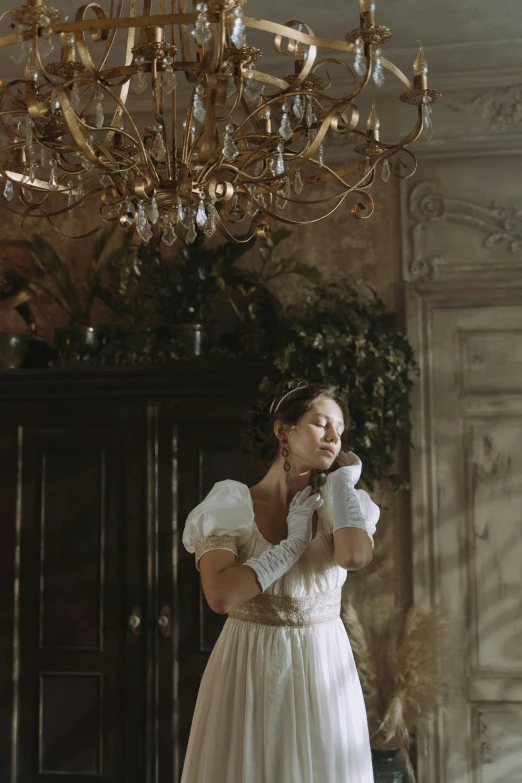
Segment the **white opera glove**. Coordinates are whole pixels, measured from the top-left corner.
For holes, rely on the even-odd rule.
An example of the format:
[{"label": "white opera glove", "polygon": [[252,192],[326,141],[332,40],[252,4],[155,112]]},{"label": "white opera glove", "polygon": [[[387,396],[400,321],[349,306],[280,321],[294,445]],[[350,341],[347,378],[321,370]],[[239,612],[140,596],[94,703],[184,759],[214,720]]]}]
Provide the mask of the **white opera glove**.
[{"label": "white opera glove", "polygon": [[372,549],[374,545],[373,537],[376,531],[376,527],[380,517],[380,509],[367,492],[363,490],[354,490],[366,523],[366,530],[372,543]]},{"label": "white opera glove", "polygon": [[277,545],[255,558],[251,558],[243,564],[251,567],[256,573],[262,592],[283,575],[297,562],[312,539],[312,522],[313,512],[321,506],[323,501],[319,494],[311,495],[311,487],[309,486],[295,495],[290,504],[287,517],[288,537]]},{"label": "white opera glove", "polygon": [[367,531],[366,521],[357,498],[357,491],[353,488],[360,476],[362,464],[357,457],[358,463],[354,465],[342,467],[328,475],[328,484],[330,489],[332,501],[332,520],[334,533],[339,529],[349,527],[362,529]]}]

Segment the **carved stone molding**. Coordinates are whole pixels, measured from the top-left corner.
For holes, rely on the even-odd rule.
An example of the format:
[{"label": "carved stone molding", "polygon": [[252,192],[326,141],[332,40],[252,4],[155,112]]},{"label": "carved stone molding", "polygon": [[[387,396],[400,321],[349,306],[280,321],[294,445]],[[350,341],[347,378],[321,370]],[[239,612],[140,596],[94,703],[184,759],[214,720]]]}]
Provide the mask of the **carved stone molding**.
[{"label": "carved stone molding", "polygon": [[[462,199],[451,198],[441,193],[434,182],[424,182],[415,187],[410,193],[407,205],[408,217],[414,221],[409,244],[410,258],[406,261],[405,278],[410,282],[434,282],[445,277],[472,273],[479,270],[483,271],[494,266],[495,270],[519,268],[522,264],[522,210],[493,203],[488,208]],[[502,251],[502,257],[491,255],[491,266],[487,257],[465,256],[459,248],[455,248],[454,258],[444,253],[435,255],[426,250],[426,234],[435,223],[448,223],[462,226],[483,234],[482,247],[488,251]]]},{"label": "carved stone molding", "polygon": [[452,97],[445,102],[448,108],[456,112],[473,112],[478,110],[482,118],[487,121],[490,130],[497,133],[511,132],[518,129],[522,130],[522,84],[515,84],[502,89],[492,89],[484,91],[473,97]]},{"label": "carved stone molding", "polygon": [[444,259],[440,256],[437,256],[429,258],[415,258],[410,262],[409,271],[411,282],[432,282],[436,277],[436,272],[437,268],[440,264],[444,263]]},{"label": "carved stone molding", "polygon": [[410,214],[419,224],[437,221],[442,221],[463,225],[485,234],[484,247],[490,250],[502,246],[514,254],[522,253],[522,210],[512,207],[503,207],[493,202],[490,207],[483,207],[472,202],[447,197],[438,193],[434,183],[424,182],[413,189],[410,196]]}]

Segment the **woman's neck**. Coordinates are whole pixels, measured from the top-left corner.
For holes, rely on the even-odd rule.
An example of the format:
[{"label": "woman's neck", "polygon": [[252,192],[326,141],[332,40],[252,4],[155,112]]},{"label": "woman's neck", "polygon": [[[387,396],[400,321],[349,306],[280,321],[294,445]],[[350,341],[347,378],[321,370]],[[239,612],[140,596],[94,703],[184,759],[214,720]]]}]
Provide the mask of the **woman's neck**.
[{"label": "woman's neck", "polygon": [[274,462],[264,477],[255,487],[255,493],[260,500],[271,503],[275,503],[286,510],[295,494],[304,489],[309,484],[311,472],[310,470],[304,470],[300,472],[293,467],[292,472],[292,476],[293,480],[291,484],[286,484],[286,474],[283,467],[284,461],[280,459]]}]

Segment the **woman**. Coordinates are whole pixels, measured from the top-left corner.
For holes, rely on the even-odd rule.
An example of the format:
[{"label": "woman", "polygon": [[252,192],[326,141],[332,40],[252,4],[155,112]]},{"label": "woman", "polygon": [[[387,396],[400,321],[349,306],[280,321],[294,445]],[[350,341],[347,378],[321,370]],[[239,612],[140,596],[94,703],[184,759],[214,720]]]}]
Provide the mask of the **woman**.
[{"label": "woman", "polygon": [[[349,570],[359,570],[371,561],[375,528],[380,512],[365,491],[353,489],[362,471],[359,458],[341,451],[341,441],[348,419],[347,407],[334,390],[324,385],[299,381],[279,385],[275,397],[260,403],[254,411],[248,435],[248,450],[270,467],[262,480],[252,488],[230,479],[216,483],[207,497],[189,515],[182,539],[187,550],[195,554],[206,598],[212,610],[229,616],[206,667],[198,695],[181,783],[372,783],[373,779],[365,706],[350,644],[340,617],[341,589]],[[335,462],[342,467],[325,476]]]}]

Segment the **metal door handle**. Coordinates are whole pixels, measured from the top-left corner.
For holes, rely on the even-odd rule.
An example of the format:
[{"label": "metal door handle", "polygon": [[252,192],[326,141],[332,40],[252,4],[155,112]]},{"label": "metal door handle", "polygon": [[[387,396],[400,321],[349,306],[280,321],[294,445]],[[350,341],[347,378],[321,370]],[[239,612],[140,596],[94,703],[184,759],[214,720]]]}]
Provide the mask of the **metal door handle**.
[{"label": "metal door handle", "polygon": [[142,618],[141,609],[139,605],[135,605],[132,609],[128,619],[128,627],[130,631],[133,635],[138,636],[141,634]]},{"label": "metal door handle", "polygon": [[161,633],[165,638],[171,637],[172,633],[172,614],[171,609],[167,606],[163,606],[158,617],[158,626]]}]

